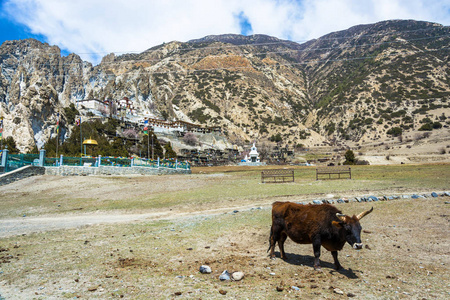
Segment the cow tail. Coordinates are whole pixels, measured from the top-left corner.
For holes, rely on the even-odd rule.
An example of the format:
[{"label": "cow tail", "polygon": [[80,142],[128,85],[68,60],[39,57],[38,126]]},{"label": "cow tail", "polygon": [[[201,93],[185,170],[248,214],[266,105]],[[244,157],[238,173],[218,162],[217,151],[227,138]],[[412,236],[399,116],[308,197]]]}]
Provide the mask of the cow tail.
[{"label": "cow tail", "polygon": [[267,251],[268,253],[269,251],[270,250],[272,246],[273,232],[273,226],[271,226],[269,240],[269,247]]}]

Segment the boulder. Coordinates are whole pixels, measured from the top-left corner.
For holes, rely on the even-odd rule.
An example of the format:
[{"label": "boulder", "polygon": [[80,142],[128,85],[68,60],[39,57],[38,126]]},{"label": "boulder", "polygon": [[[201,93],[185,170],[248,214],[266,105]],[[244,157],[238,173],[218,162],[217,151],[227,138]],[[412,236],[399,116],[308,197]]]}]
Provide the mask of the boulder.
[{"label": "boulder", "polygon": [[200,270],[199,268],[200,273],[204,274],[208,274],[212,272],[211,268],[210,267],[206,265],[204,265],[200,266]]},{"label": "boulder", "polygon": [[230,273],[226,270],[224,271],[223,271],[221,275],[220,274],[219,278],[221,281],[226,281],[230,280]]},{"label": "boulder", "polygon": [[233,277],[231,278],[235,281],[239,281],[243,279],[244,275],[244,273],[242,272],[233,272],[231,277]]}]

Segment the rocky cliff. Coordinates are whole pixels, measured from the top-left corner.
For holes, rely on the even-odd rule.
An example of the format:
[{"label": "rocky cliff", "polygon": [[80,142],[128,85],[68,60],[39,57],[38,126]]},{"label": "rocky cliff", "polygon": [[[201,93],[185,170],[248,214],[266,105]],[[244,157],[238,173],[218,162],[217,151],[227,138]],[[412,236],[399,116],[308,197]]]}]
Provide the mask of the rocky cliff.
[{"label": "rocky cliff", "polygon": [[[184,43],[173,42],[157,46],[139,54],[107,55],[97,67],[81,60],[75,53],[62,58],[59,48],[33,40],[7,41],[0,46],[0,113],[5,117],[4,136],[13,135],[20,149],[27,151],[36,144],[40,147],[55,132],[56,112],[76,101],[86,99],[120,99],[127,96],[142,114],[151,114],[168,119],[178,119],[211,126],[221,126],[232,143],[247,142],[257,139],[277,141],[290,146],[298,145],[313,146],[328,144],[369,143],[416,131],[426,123],[435,123],[435,130],[446,131],[450,91],[449,47],[450,43],[450,28],[434,23],[397,20],[357,26],[301,44],[262,35],[249,36],[233,35],[210,36]],[[63,135],[73,124],[66,124],[62,114]]]}]

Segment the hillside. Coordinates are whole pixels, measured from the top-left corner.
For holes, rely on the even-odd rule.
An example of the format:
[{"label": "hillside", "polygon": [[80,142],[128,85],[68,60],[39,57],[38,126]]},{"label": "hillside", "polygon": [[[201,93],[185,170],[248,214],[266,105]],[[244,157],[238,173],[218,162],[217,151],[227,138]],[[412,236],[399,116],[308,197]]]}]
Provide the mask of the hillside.
[{"label": "hillside", "polygon": [[[62,58],[59,48],[33,40],[11,41],[3,43],[0,48],[0,110],[5,119],[4,136],[13,135],[22,150],[30,149],[36,142],[39,147],[53,134],[57,111],[80,99],[120,99],[127,96],[143,115],[153,115],[160,118],[175,119],[212,126],[221,126],[230,142],[244,144],[257,140],[263,142],[275,141],[287,146],[326,147],[358,147],[411,140],[425,142],[433,138],[444,148],[448,143],[449,132],[448,124],[450,89],[449,49],[450,41],[450,28],[438,24],[408,20],[397,20],[357,26],[301,44],[264,35],[244,36],[231,34],[206,37],[184,43],[172,42],[157,46],[139,54],[107,55],[97,67],[81,60],[75,53]],[[72,124],[62,123],[63,133],[70,132]]]}]

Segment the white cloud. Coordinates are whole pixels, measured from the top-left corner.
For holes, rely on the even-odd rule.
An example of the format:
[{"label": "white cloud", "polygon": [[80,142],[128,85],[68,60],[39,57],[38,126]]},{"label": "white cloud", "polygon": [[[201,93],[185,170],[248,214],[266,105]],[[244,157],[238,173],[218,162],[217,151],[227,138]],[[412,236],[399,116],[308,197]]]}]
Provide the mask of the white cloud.
[{"label": "white cloud", "polygon": [[45,36],[50,44],[55,44],[63,49],[79,54],[85,59],[96,62],[104,55],[111,52],[140,52],[156,45],[174,40],[185,41],[213,34],[240,33],[239,20],[235,17],[243,12],[251,24],[254,33],[265,34],[297,41],[302,41],[319,37],[330,32],[341,30],[360,24],[365,24],[390,19],[413,19],[431,21],[450,25],[450,5],[448,0],[337,0],[249,0],[245,1],[235,0],[169,0],[159,1],[126,0],[7,0],[4,7],[6,12],[17,21],[29,27],[33,33]]}]

